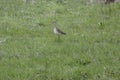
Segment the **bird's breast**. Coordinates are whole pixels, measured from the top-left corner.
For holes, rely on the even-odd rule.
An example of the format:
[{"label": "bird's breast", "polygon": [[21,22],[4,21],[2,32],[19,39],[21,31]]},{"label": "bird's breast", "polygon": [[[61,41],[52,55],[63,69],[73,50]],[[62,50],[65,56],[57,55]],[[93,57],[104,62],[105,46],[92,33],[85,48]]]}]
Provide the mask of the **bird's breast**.
[{"label": "bird's breast", "polygon": [[61,34],[56,30],[58,29],[54,28],[54,33],[58,35]]}]

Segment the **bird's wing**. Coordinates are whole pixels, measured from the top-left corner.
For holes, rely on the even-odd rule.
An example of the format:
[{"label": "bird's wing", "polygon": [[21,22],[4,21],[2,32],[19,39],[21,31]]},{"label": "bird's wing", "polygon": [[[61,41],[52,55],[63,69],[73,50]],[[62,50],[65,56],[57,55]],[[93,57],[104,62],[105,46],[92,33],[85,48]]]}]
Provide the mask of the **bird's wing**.
[{"label": "bird's wing", "polygon": [[65,33],[59,29],[57,27],[57,31],[60,32],[60,33],[65,35],[67,33]]}]

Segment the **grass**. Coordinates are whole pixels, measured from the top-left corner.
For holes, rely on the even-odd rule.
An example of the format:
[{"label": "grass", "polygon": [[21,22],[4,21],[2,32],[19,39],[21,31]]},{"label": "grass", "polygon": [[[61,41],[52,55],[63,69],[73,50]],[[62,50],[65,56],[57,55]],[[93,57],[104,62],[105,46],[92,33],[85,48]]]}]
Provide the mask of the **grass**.
[{"label": "grass", "polygon": [[[0,80],[58,80],[108,80],[106,79],[115,80],[120,80],[120,63],[119,65],[120,59],[120,30],[120,14],[119,16],[120,3],[117,3],[109,5],[95,5],[91,6],[85,4],[85,1],[71,0],[67,0],[63,3],[56,0],[45,1],[41,0],[34,4],[30,3],[25,3],[21,0],[0,0],[0,58]],[[57,20],[60,29],[61,29],[67,33],[67,36],[62,36],[59,40],[53,33],[53,24],[52,24],[54,20]]]}]

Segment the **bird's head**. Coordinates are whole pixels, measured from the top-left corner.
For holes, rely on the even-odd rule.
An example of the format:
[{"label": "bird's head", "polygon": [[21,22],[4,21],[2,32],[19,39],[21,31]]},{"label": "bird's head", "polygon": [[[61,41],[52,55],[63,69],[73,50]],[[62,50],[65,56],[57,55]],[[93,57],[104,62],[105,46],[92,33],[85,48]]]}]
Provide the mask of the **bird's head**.
[{"label": "bird's head", "polygon": [[57,21],[53,21],[54,27],[57,27]]}]

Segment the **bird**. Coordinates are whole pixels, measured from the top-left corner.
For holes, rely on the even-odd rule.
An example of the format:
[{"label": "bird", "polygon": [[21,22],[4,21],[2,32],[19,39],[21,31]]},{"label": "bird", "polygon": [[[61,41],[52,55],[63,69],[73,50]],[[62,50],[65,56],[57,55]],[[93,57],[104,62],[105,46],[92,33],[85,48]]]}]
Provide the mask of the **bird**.
[{"label": "bird", "polygon": [[54,33],[55,34],[59,37],[57,38],[60,38],[60,35],[66,35],[66,33],[59,29],[56,22],[54,20],[54,31],[53,29]]}]

